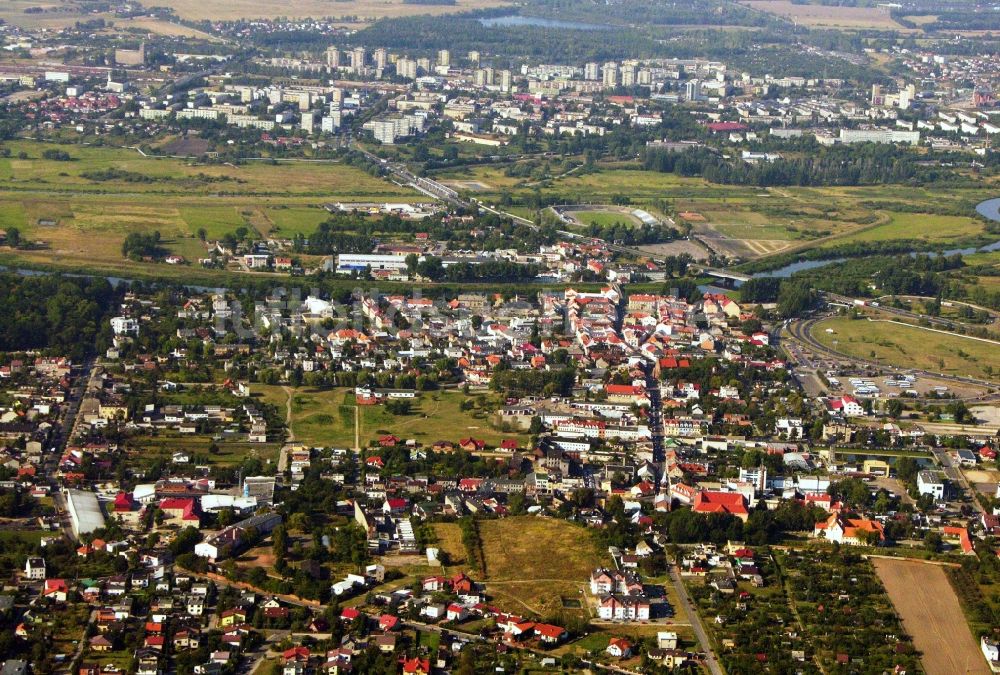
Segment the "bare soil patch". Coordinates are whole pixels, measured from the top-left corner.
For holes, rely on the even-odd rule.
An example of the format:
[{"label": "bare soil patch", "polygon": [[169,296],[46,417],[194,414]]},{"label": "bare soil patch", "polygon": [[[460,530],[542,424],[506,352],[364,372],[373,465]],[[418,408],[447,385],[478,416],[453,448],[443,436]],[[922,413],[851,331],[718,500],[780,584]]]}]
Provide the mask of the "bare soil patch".
[{"label": "bare soil patch", "polygon": [[957,598],[942,567],[913,560],[879,558],[871,560],[907,632],[913,636],[914,645],[922,653],[921,660],[927,675],[951,675],[955,673],[986,675],[991,672],[968,626]]}]

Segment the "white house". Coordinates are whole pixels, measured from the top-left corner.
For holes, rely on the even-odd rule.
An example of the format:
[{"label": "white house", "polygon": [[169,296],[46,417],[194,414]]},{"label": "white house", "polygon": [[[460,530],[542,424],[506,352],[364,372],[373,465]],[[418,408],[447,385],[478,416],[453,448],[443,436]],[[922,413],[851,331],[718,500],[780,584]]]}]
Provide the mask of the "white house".
[{"label": "white house", "polygon": [[46,577],[46,565],[44,559],[40,557],[30,557],[26,559],[25,568],[25,577],[30,580],[44,580]]},{"label": "white house", "polygon": [[936,501],[940,501],[944,499],[945,491],[945,480],[943,475],[940,471],[924,470],[917,473],[917,485],[919,494],[931,494]]},{"label": "white house", "polygon": [[138,334],[139,330],[139,323],[134,319],[129,317],[117,316],[110,319],[111,327],[114,334],[120,336],[130,334]]}]

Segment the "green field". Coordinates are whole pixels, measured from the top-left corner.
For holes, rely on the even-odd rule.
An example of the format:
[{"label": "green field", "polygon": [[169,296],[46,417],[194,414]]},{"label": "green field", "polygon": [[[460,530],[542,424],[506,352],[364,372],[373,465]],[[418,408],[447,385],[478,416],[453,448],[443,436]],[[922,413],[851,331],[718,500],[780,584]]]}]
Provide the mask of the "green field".
[{"label": "green field", "polygon": [[272,232],[279,234],[283,237],[290,237],[296,234],[308,235],[315,231],[320,223],[330,218],[330,213],[321,207],[281,206],[277,206],[266,209],[266,216],[273,225]]},{"label": "green field", "polygon": [[950,216],[932,214],[890,213],[889,223],[878,225],[836,240],[837,244],[861,241],[886,241],[902,239],[917,239],[932,243],[954,240],[981,234],[984,229],[983,222],[970,217]]},{"label": "green field", "polygon": [[[320,206],[329,201],[406,201],[426,198],[347,165],[330,162],[203,164],[179,159],[144,157],[130,148],[14,141],[4,144],[11,156],[0,158],[0,227],[18,226],[25,238],[40,244],[40,248],[15,252],[18,261],[68,268],[84,266],[93,271],[122,274],[151,266],[122,259],[121,244],[128,232],[160,231],[166,249],[190,260],[205,256],[205,247],[195,236],[202,228],[211,240],[243,226],[261,236],[309,233],[329,215]],[[165,276],[185,276],[185,270],[158,265],[157,272]],[[43,158],[47,149],[69,153],[69,161]]]},{"label": "green field", "polygon": [[[895,185],[763,188],[713,184],[701,179],[639,170],[634,163],[600,163],[595,170],[542,181],[508,176],[505,168],[485,166],[454,169],[436,174],[437,179],[456,181],[476,181],[475,197],[488,201],[512,200],[510,210],[523,209],[539,196],[561,204],[611,203],[613,197],[627,196],[634,205],[652,209],[655,200],[668,200],[674,213],[690,211],[702,214],[705,222],[691,222],[694,232],[708,234],[725,253],[747,259],[822,246],[832,246],[861,241],[883,241],[901,238],[923,240],[929,245],[956,242],[984,234],[984,225],[974,217],[974,204],[981,200],[982,189],[970,187],[939,189]],[[596,209],[575,214],[586,224],[592,219],[603,225],[614,222],[617,215]]]},{"label": "green field", "polygon": [[[424,392],[413,402],[410,414],[397,416],[388,412],[384,405],[356,407],[353,390],[341,388],[323,390],[304,387],[292,391],[291,414],[291,427],[296,441],[312,446],[353,448],[355,444],[355,409],[357,409],[360,446],[365,447],[383,435],[392,434],[404,439],[414,439],[424,445],[430,445],[439,440],[457,441],[461,438],[471,436],[485,440],[488,445],[495,446],[504,438],[515,438],[524,443],[529,439],[526,434],[513,431],[506,432],[496,427],[483,409],[462,410],[461,406],[466,397],[459,392],[444,391]],[[263,401],[275,405],[280,410],[286,410],[287,397],[282,387],[255,384],[253,391],[260,394]]]},{"label": "green field", "polygon": [[599,226],[609,226],[619,223],[631,225],[640,225],[638,219],[628,213],[610,210],[585,210],[581,211],[575,211],[570,214],[577,220],[586,225],[595,224]]},{"label": "green field", "polygon": [[169,465],[173,452],[184,451],[198,455],[207,464],[217,466],[234,466],[242,463],[249,457],[255,457],[266,463],[276,461],[278,456],[279,442],[251,443],[243,441],[220,441],[216,443],[219,449],[218,453],[210,454],[209,449],[213,439],[207,435],[191,436],[174,433],[164,433],[156,437],[138,439],[134,458],[146,463],[160,458]]},{"label": "green field", "polygon": [[825,346],[853,357],[874,360],[899,367],[920,369],[952,375],[962,375],[985,379],[1000,371],[1000,345],[959,336],[934,332],[917,327],[879,321],[855,320],[839,317],[820,321],[812,329],[812,336]]}]

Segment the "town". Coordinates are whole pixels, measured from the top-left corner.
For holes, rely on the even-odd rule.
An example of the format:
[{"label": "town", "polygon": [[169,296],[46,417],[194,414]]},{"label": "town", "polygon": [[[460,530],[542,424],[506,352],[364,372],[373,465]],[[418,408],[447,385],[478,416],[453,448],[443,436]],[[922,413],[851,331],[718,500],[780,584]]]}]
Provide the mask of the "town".
[{"label": "town", "polygon": [[1000,673],[1000,332],[1000,204],[996,192],[1000,70],[989,6],[948,2],[848,3],[709,0],[620,2],[355,0],[274,9],[169,0],[164,7],[112,2],[0,9],[0,516],[0,675],[269,675],[522,672]]}]

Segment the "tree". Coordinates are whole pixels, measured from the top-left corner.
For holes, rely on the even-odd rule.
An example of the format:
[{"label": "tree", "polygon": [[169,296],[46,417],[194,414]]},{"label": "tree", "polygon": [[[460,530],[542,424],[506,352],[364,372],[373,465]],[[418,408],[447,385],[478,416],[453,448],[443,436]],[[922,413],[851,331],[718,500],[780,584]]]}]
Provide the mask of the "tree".
[{"label": "tree", "polygon": [[200,227],[197,231],[197,237],[203,242],[205,242],[207,238],[207,232],[204,227]]},{"label": "tree", "polygon": [[891,399],[886,405],[887,413],[894,419],[899,419],[904,409],[904,405],[902,401],[898,399]]},{"label": "tree", "polygon": [[21,243],[21,234],[18,228],[12,226],[7,228],[6,233],[6,244],[12,248],[18,248]]},{"label": "tree", "polygon": [[415,253],[409,253],[405,258],[405,262],[408,272],[411,276],[416,273],[419,260],[419,256]]}]

